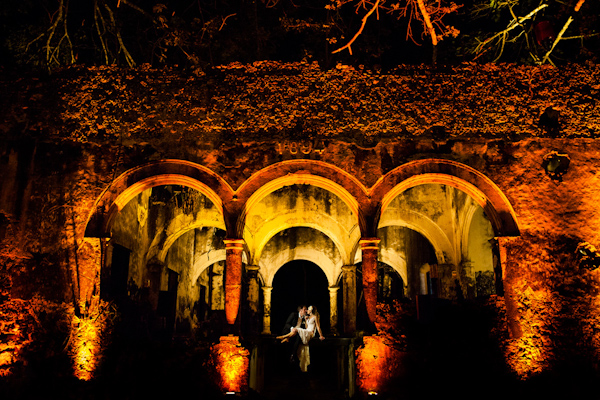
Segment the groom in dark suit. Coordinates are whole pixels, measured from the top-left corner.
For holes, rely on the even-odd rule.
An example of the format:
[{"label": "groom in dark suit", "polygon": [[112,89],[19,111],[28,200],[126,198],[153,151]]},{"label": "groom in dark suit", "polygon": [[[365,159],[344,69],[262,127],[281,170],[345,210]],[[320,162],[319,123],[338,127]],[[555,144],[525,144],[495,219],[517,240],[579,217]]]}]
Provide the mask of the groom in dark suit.
[{"label": "groom in dark suit", "polygon": [[[301,327],[305,328],[305,318],[307,311],[307,307],[303,305],[298,307],[296,312],[292,312],[288,317],[285,323],[284,327],[282,331],[282,335],[289,333],[293,327]],[[290,362],[294,362],[297,357],[297,350],[300,343],[300,335],[295,335],[290,342],[291,349]]]}]

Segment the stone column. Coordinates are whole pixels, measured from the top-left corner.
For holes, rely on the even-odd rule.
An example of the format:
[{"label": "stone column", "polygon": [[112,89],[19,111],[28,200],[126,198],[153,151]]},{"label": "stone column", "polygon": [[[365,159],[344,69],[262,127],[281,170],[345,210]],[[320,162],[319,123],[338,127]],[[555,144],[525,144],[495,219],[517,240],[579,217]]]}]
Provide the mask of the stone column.
[{"label": "stone column", "polygon": [[225,295],[225,312],[227,321],[231,326],[235,323],[239,309],[240,304],[241,290],[242,266],[243,239],[226,239],[224,241],[226,248]]},{"label": "stone column", "polygon": [[258,273],[259,267],[255,265],[246,265],[247,279],[247,295],[246,299],[248,307],[248,313],[246,320],[248,324],[249,332],[253,334],[259,334],[260,324],[258,319],[259,315],[259,289],[260,287],[258,277]]},{"label": "stone column", "polygon": [[270,326],[271,320],[271,300],[272,286],[262,286],[263,294],[264,307],[263,322],[263,329],[262,333],[267,335],[271,334]]},{"label": "stone column", "polygon": [[370,320],[374,323],[376,316],[377,294],[378,290],[377,285],[377,267],[378,245],[381,239],[375,238],[366,238],[360,240],[362,255],[363,291],[368,315]]},{"label": "stone column", "polygon": [[343,302],[344,306],[343,325],[344,334],[353,334],[356,330],[357,306],[356,283],[356,265],[347,265],[342,267],[343,275]]},{"label": "stone column", "polygon": [[329,286],[330,304],[330,320],[331,334],[337,337],[338,333],[337,328],[338,318],[338,314],[337,295],[339,288],[338,286]]},{"label": "stone column", "polygon": [[517,302],[517,295],[513,289],[514,277],[514,268],[508,268],[507,255],[507,251],[510,246],[511,242],[519,239],[511,237],[498,237],[499,254],[502,272],[504,289],[504,295],[506,311],[506,315],[508,327],[511,338],[519,338],[523,335],[521,326],[519,322],[519,314]]},{"label": "stone column", "polygon": [[247,265],[246,268],[248,280],[248,292],[247,299],[250,311],[253,313],[258,313],[259,301],[259,287],[258,274],[259,266],[253,265]]}]

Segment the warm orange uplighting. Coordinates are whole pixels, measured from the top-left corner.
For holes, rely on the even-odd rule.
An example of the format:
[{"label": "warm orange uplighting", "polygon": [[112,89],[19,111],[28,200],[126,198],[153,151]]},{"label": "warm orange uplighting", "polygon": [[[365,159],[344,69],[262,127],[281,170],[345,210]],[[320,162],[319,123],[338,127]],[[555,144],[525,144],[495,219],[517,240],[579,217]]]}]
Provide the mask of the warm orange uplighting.
[{"label": "warm orange uplighting", "polygon": [[357,385],[361,391],[370,395],[375,395],[383,391],[388,384],[397,376],[401,366],[401,361],[403,358],[401,352],[385,344],[384,339],[380,336],[375,335],[373,336],[366,336],[363,338],[364,344],[356,352],[357,356],[356,360],[357,370]]},{"label": "warm orange uplighting", "polygon": [[248,350],[242,347],[237,336],[229,336],[225,337],[221,337],[219,343],[211,347],[211,360],[216,373],[220,388],[224,392],[243,392],[247,390],[248,384],[249,354]]},{"label": "warm orange uplighting", "polygon": [[13,324],[13,326],[8,329],[2,329],[11,333],[5,336],[7,337],[0,342],[0,377],[10,375],[12,372],[12,367],[19,359],[19,354],[24,344],[29,343],[23,339],[23,336],[19,324]]},{"label": "warm orange uplighting", "polygon": [[527,289],[520,291],[519,302],[519,323],[522,334],[519,338],[511,338],[506,342],[504,350],[507,364],[522,380],[538,375],[548,369],[554,358],[554,347],[552,337],[552,327],[556,322],[557,301],[552,294],[544,290],[535,291],[523,284]]},{"label": "warm orange uplighting", "polygon": [[88,318],[81,318],[74,316],[73,324],[71,349],[74,365],[74,375],[81,380],[89,380],[93,378],[99,362],[101,343],[101,329],[96,320]]},{"label": "warm orange uplighting", "polygon": [[376,318],[377,302],[377,265],[378,247],[380,240],[379,238],[370,238],[366,239],[361,239],[360,243],[362,254],[363,292],[369,318],[374,323]]},{"label": "warm orange uplighting", "polygon": [[[568,263],[563,260],[557,264],[552,255],[545,247],[545,243],[532,242],[519,238],[504,243],[507,258],[518,273],[506,274],[505,285],[508,288],[506,298],[506,313],[508,325],[511,329],[511,335],[502,345],[507,364],[520,378],[525,380],[550,370],[555,362],[557,357],[555,344],[557,339],[560,340],[561,328],[564,319],[561,315],[565,309],[574,309],[566,297],[559,295],[559,290],[564,290],[561,285],[576,284],[577,279],[567,279]],[[552,282],[551,286],[543,282]]]},{"label": "warm orange uplighting", "polygon": [[511,368],[519,377],[523,379],[532,377],[541,373],[549,367],[551,357],[547,353],[548,349],[543,345],[541,337],[524,336],[516,340],[510,342],[506,350],[507,361]]},{"label": "warm orange uplighting", "polygon": [[244,241],[241,239],[228,239],[224,241],[226,248],[226,265],[225,288],[225,310],[227,322],[230,324],[234,324],[239,310],[241,291],[242,267],[242,256]]},{"label": "warm orange uplighting", "polygon": [[32,344],[34,336],[29,328],[31,325],[30,319],[36,312],[34,306],[40,305],[38,299],[34,298],[29,301],[25,301],[16,299],[11,299],[0,304],[0,377],[6,377],[12,375],[15,371],[16,367],[24,361],[23,354],[27,347]]},{"label": "warm orange uplighting", "polygon": [[71,325],[70,347],[70,353],[73,363],[74,375],[81,380],[89,380],[95,377],[103,355],[103,351],[106,346],[112,328],[111,317],[114,311],[110,306],[110,304],[95,298],[93,302],[94,306],[86,309],[83,305],[81,309],[85,312],[85,316],[78,317],[74,314]]}]

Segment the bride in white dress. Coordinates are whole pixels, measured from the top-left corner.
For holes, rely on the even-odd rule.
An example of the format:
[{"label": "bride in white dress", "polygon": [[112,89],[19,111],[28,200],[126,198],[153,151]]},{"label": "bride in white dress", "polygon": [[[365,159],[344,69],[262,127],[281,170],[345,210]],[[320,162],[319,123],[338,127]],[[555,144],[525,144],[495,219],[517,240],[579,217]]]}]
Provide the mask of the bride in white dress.
[{"label": "bride in white dress", "polygon": [[320,317],[315,307],[309,306],[307,310],[308,316],[306,322],[306,328],[294,327],[292,328],[290,333],[276,337],[284,343],[294,336],[298,334],[302,342],[298,348],[298,357],[300,361],[300,367],[303,372],[307,372],[307,368],[310,363],[310,358],[308,342],[315,336],[315,329],[318,330],[320,337],[320,341],[325,339],[320,327]]}]

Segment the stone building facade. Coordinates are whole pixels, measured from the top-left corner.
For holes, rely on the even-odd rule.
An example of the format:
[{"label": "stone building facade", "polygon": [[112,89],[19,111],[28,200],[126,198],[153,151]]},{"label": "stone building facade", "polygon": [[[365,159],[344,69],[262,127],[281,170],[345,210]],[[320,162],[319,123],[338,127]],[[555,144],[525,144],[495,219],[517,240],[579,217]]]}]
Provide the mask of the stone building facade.
[{"label": "stone building facade", "polygon": [[600,244],[599,126],[600,69],[594,65],[557,68],[467,64],[452,68],[404,67],[384,74],[341,66],[326,72],[314,65],[266,63],[232,64],[198,77],[179,71],[77,67],[61,71],[46,81],[31,79],[3,79],[0,151],[0,235],[4,267],[11,277],[10,299],[41,297],[75,304],[77,315],[97,306],[99,299],[142,298],[157,325],[183,335],[207,330],[211,315],[219,315],[218,334],[267,335],[280,331],[271,321],[278,271],[291,261],[309,261],[322,270],[321,309],[328,335],[351,337],[375,323],[377,303],[400,298],[412,301],[429,296],[456,302],[459,291],[469,300],[494,296],[505,299],[508,364],[523,377],[545,370],[568,345],[578,346],[552,328],[568,314],[587,353],[600,351],[600,339],[595,334],[600,316],[594,245]]}]

